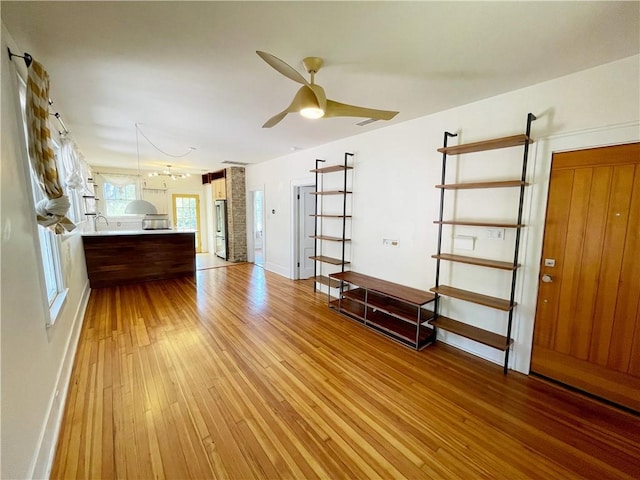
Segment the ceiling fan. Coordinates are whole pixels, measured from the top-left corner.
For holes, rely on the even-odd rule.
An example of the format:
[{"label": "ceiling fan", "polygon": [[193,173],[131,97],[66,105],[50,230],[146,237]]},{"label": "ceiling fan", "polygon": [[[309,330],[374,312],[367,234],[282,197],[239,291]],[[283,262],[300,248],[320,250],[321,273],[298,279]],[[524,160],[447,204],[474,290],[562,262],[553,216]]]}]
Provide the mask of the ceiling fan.
[{"label": "ceiling fan", "polygon": [[390,120],[400,112],[374,109],[350,105],[327,99],[323,87],[314,83],[315,75],[323,64],[323,59],[316,57],[307,57],[303,59],[303,65],[311,77],[309,82],[296,70],[280,59],[271,54],[260,51],[255,51],[261,58],[278,72],[292,80],[303,85],[298,91],[291,103],[286,109],[272,117],[264,124],[262,128],[270,128],[276,125],[288,114],[297,112],[308,118],[325,118],[342,116],[371,118],[377,120]]}]

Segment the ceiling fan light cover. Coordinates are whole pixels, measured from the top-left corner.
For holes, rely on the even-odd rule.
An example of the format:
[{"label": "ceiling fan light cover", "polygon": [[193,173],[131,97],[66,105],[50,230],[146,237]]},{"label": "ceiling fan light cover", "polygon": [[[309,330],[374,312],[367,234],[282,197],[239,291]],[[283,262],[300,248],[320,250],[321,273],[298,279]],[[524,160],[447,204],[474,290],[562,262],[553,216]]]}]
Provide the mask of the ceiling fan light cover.
[{"label": "ceiling fan light cover", "polygon": [[300,110],[300,114],[305,117],[311,119],[317,119],[323,117],[325,112],[321,109],[317,107],[307,107]]}]

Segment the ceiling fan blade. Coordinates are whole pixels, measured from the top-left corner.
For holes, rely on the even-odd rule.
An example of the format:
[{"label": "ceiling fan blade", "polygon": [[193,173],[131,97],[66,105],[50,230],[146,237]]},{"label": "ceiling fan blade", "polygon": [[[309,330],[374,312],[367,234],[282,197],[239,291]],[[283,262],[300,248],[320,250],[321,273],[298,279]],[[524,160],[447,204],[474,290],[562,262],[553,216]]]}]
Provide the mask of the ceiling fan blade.
[{"label": "ceiling fan blade", "polygon": [[296,70],[280,59],[271,54],[265,52],[259,51],[255,52],[267,63],[278,72],[296,82],[305,85],[309,85],[308,81]]},{"label": "ceiling fan blade", "polygon": [[276,125],[281,121],[283,120],[285,116],[289,113],[289,108],[287,108],[287,109],[279,113],[272,117],[263,124],[262,128],[270,128]]},{"label": "ceiling fan blade", "polygon": [[341,116],[356,117],[370,118],[378,120],[389,120],[395,117],[400,112],[374,109],[350,105],[337,102],[328,99],[326,108],[324,118]]},{"label": "ceiling fan blade", "polygon": [[320,85],[314,84],[309,84],[308,86],[313,92],[317,100],[318,105],[321,110],[326,111],[327,107],[327,100],[326,95],[324,89]]},{"label": "ceiling fan blade", "polygon": [[313,89],[302,85],[296,94],[290,105],[283,111],[269,119],[263,126],[263,128],[271,128],[277,124],[289,113],[299,112],[303,108],[311,105],[315,106],[316,97]]}]

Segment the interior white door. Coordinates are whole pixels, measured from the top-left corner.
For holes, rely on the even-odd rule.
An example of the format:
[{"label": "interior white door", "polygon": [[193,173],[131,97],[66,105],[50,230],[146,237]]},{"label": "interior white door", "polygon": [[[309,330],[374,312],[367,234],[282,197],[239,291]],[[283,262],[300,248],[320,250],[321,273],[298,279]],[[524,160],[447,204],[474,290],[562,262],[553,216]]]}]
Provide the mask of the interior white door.
[{"label": "interior white door", "polygon": [[253,231],[254,253],[254,264],[261,266],[264,266],[265,249],[264,234],[264,190],[252,190],[253,212]]},{"label": "interior white door", "polygon": [[315,198],[311,193],[316,190],[314,186],[302,186],[298,188],[298,255],[298,279],[305,279],[314,276],[314,261],[309,258],[314,255],[314,239],[310,237],[314,235],[315,217],[310,216],[315,213]]}]

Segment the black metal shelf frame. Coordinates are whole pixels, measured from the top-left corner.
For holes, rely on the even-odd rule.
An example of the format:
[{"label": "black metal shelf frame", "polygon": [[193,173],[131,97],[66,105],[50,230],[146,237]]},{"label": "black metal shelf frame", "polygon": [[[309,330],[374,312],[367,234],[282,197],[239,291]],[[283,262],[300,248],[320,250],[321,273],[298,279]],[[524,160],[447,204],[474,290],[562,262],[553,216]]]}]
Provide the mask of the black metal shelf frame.
[{"label": "black metal shelf frame", "polygon": [[[522,223],[525,191],[529,148],[530,143],[531,125],[537,117],[530,112],[527,116],[526,130],[522,163],[521,179],[517,218],[515,225],[515,235],[513,264],[509,302],[511,307],[508,312],[508,316],[505,341],[503,373],[507,375],[511,343],[511,339],[515,302],[515,295],[518,269],[519,265],[518,260],[520,249],[521,232],[524,225]],[[446,188],[440,188],[440,201],[438,222],[438,230],[435,287],[440,287],[440,278],[442,246],[443,219]],[[442,160],[441,185],[446,185],[447,152],[443,151]],[[449,139],[457,136],[457,133],[444,132],[443,149],[447,148]],[[440,295],[436,294],[434,305],[435,311],[435,319],[439,318],[440,306]]]},{"label": "black metal shelf frame", "polygon": [[[353,193],[347,190],[348,182],[348,171],[353,168],[347,163],[355,155],[346,151],[344,154],[344,161],[341,169],[343,172],[343,190],[339,193],[343,196],[342,214],[337,217],[342,219],[341,253],[340,262],[341,272],[345,272],[345,267],[349,262],[346,261],[346,225],[347,219],[352,217],[347,215],[347,195]],[[323,222],[322,217],[322,213],[319,208],[320,195],[315,195],[315,203],[314,216],[315,220],[314,227],[314,257],[321,257],[318,253],[318,242],[323,240],[319,238],[323,233],[318,231],[318,223]],[[320,176],[322,172],[319,166],[327,161],[323,159],[316,159],[314,172],[315,174],[315,187],[316,193],[321,192]],[[317,280],[318,274],[318,264],[322,260],[314,260],[314,292],[317,291],[318,283],[324,283]],[[328,285],[329,292],[332,286]],[[321,274],[322,268],[319,269]]]}]

